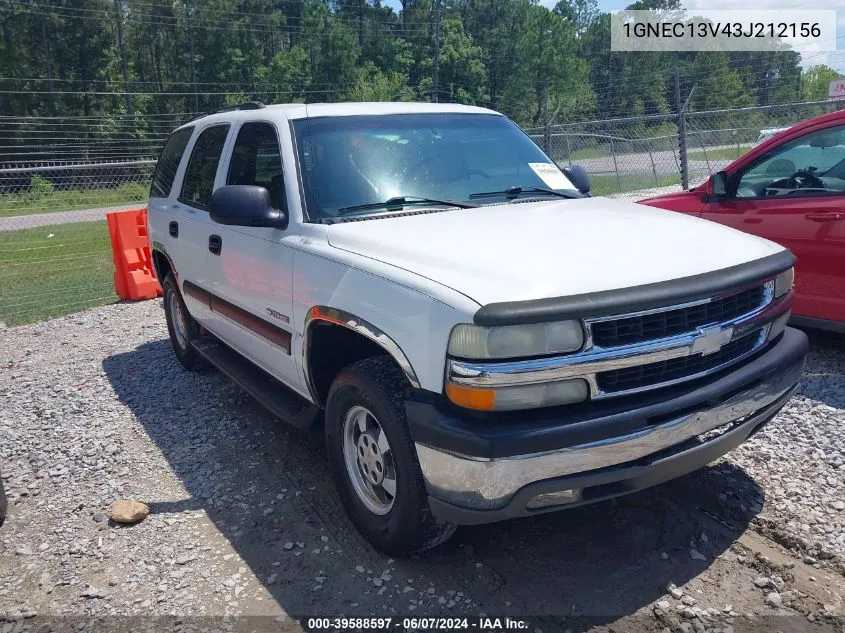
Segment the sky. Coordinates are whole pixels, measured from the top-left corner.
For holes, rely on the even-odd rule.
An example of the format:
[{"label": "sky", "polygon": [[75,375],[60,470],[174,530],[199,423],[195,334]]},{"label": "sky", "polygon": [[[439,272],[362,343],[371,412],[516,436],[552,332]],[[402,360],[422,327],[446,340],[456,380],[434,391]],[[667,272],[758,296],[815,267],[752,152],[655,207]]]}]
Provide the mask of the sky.
[{"label": "sky", "polygon": [[[802,51],[802,64],[805,68],[818,64],[826,64],[845,75],[845,0],[753,0],[747,5],[736,0],[682,0],[681,5],[689,9],[727,9],[750,8],[768,10],[775,16],[778,10],[793,9],[836,9],[837,13],[836,43],[839,50],[828,52]],[[635,0],[598,0],[598,8],[605,13],[623,9]],[[398,11],[400,7],[399,0],[386,0],[386,4]],[[556,4],[557,0],[540,0],[541,4],[551,8]]]}]

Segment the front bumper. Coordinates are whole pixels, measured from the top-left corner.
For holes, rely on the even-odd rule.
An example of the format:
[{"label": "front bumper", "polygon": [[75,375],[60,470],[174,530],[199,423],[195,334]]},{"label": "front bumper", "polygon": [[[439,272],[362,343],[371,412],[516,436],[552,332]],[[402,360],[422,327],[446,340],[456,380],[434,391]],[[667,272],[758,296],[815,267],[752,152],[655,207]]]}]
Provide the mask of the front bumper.
[{"label": "front bumper", "polygon": [[[736,447],[770,420],[791,397],[802,372],[808,348],[806,335],[789,327],[775,344],[742,366],[685,387],[610,403],[590,403],[529,412],[482,416],[465,413],[440,402],[409,400],[406,411],[429,494],[432,511],[441,519],[460,524],[486,523],[591,503],[642,489],[696,470]],[[570,490],[579,491],[567,503],[533,508],[538,496]]]}]

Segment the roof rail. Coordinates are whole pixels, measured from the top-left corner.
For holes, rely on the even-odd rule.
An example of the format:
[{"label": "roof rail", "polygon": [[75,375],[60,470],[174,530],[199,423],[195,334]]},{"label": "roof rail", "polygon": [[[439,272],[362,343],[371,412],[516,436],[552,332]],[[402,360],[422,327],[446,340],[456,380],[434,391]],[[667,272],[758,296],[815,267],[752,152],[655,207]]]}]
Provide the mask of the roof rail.
[{"label": "roof rail", "polygon": [[250,101],[243,103],[234,105],[226,106],[215,111],[215,113],[219,113],[231,111],[244,110],[250,110],[261,109],[266,107],[264,103],[257,101]]}]

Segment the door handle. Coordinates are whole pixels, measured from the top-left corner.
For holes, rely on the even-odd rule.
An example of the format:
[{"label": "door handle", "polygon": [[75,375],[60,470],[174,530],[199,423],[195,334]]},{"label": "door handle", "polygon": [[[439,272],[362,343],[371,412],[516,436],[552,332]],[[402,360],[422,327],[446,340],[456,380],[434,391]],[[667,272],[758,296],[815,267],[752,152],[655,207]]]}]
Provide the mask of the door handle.
[{"label": "door handle", "polygon": [[174,221],[170,221],[168,229],[170,237],[178,238],[178,222]]},{"label": "door handle", "polygon": [[805,214],[805,218],[818,222],[833,221],[845,219],[845,213],[841,212],[813,212]]},{"label": "door handle", "polygon": [[221,254],[222,246],[222,238],[218,235],[210,235],[209,237],[208,248],[211,253],[217,255]]}]

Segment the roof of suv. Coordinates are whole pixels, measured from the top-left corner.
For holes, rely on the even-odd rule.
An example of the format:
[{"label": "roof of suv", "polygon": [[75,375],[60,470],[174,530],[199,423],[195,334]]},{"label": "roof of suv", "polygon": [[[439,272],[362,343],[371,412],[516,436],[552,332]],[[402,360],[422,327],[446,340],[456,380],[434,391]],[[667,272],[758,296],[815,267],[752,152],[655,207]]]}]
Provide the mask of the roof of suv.
[{"label": "roof of suv", "polygon": [[489,114],[502,116],[501,114],[492,110],[475,106],[445,103],[407,102],[345,102],[339,103],[293,104],[274,104],[261,107],[239,110],[231,110],[210,114],[194,120],[185,125],[194,125],[201,122],[265,119],[269,116],[280,115],[288,119],[295,119],[333,116],[378,115],[428,113]]}]

